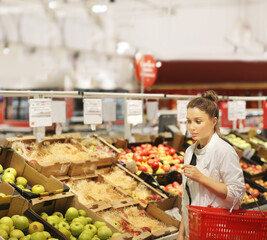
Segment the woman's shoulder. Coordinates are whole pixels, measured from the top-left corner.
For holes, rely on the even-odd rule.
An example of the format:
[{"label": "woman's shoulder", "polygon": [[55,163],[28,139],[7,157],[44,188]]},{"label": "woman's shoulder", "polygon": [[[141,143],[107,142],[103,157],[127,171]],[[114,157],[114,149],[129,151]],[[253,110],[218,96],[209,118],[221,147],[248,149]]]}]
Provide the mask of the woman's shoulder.
[{"label": "woman's shoulder", "polygon": [[236,154],[236,152],[232,145],[231,145],[225,140],[221,137],[217,136],[216,141],[216,150],[221,153],[228,154],[234,154],[232,153]]}]

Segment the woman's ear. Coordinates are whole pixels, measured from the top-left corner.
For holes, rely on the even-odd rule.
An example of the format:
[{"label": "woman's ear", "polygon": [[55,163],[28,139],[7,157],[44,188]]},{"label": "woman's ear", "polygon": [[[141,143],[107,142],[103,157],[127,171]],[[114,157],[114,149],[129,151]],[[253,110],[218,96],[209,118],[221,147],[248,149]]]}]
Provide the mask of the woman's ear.
[{"label": "woman's ear", "polygon": [[216,125],[218,121],[217,117],[214,117],[212,121],[213,125],[214,128],[215,126]]}]

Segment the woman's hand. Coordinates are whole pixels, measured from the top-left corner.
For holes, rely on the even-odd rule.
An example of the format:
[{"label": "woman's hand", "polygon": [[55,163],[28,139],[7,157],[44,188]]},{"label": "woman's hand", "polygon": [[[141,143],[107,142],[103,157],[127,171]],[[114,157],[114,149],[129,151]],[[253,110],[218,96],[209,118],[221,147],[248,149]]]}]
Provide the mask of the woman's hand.
[{"label": "woman's hand", "polygon": [[194,181],[199,182],[200,180],[203,176],[203,174],[199,171],[197,167],[192,165],[185,165],[181,168],[185,170],[184,171],[185,176]]}]

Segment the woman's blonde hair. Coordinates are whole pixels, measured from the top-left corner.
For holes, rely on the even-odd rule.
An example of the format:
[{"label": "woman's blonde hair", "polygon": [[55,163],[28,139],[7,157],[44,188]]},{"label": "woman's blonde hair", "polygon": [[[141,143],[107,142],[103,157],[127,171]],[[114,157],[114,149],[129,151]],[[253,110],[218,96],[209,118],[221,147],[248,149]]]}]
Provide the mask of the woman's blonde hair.
[{"label": "woman's blonde hair", "polygon": [[211,119],[216,117],[217,118],[217,122],[214,128],[214,130],[220,137],[221,135],[219,127],[219,109],[217,103],[219,99],[218,100],[218,96],[215,91],[211,90],[209,90],[207,91],[202,93],[200,97],[197,97],[193,99],[188,103],[187,108],[197,108],[209,115],[209,116]]}]

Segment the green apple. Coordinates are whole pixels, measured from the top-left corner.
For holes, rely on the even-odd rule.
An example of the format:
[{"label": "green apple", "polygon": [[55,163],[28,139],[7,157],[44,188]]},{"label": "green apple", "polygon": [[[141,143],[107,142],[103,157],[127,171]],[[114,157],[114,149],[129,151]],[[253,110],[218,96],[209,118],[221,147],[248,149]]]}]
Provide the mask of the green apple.
[{"label": "green apple", "polygon": [[26,188],[22,185],[17,185],[17,187],[23,190]]},{"label": "green apple", "polygon": [[29,224],[29,222],[27,217],[23,216],[18,216],[14,218],[14,225],[15,229],[20,229],[18,230],[25,231],[27,228],[28,230]]},{"label": "green apple", "polygon": [[58,223],[58,228],[66,228],[68,231],[70,228],[70,227],[68,223],[64,221],[62,221]]},{"label": "green apple", "polygon": [[51,238],[51,234],[50,233],[46,231],[43,231],[41,232],[45,235],[47,239],[50,238]]},{"label": "green apple", "polygon": [[5,216],[0,219],[0,223],[3,223],[9,226],[10,230],[13,226],[13,221],[10,217],[6,216]]},{"label": "green apple", "polygon": [[0,229],[0,236],[6,240],[8,239],[8,235],[7,231],[6,231],[2,229]]},{"label": "green apple", "polygon": [[84,229],[84,227],[82,223],[78,222],[73,222],[75,223],[71,223],[70,226],[70,230],[72,235],[76,237],[78,237]]},{"label": "green apple", "polygon": [[28,235],[26,236],[25,236],[19,239],[20,240],[30,240],[31,236],[32,235]]},{"label": "green apple", "polygon": [[94,233],[94,236],[97,232],[97,230],[96,226],[95,226],[92,224],[88,224],[84,226],[84,230],[89,230]]},{"label": "green apple", "polygon": [[66,212],[65,215],[66,220],[69,222],[71,222],[73,219],[78,217],[79,215],[78,211],[77,209],[73,207],[69,207]]},{"label": "green apple", "polygon": [[115,233],[114,234],[113,232],[112,237],[115,237],[121,235],[121,233],[117,232]]},{"label": "green apple", "polygon": [[5,230],[8,234],[10,230],[10,228],[7,224],[1,223],[0,225],[0,229]]},{"label": "green apple", "polygon": [[16,185],[21,185],[25,187],[26,187],[28,182],[26,178],[22,177],[17,177],[16,180]]},{"label": "green apple", "polygon": [[15,180],[15,176],[11,173],[7,172],[9,173],[4,173],[2,177],[2,180],[6,181],[10,180],[14,182]]},{"label": "green apple", "polygon": [[101,221],[95,221],[94,223],[94,227],[95,225],[97,229],[101,227],[102,226],[106,226],[106,223]]},{"label": "green apple", "polygon": [[96,234],[91,240],[101,240]]},{"label": "green apple", "polygon": [[31,236],[30,240],[46,240],[47,239],[45,234],[42,232],[35,232],[31,234]]},{"label": "green apple", "polygon": [[19,239],[23,237],[24,237],[24,233],[20,230],[19,229],[15,229],[10,232],[10,237],[13,237]]},{"label": "green apple", "polygon": [[70,238],[70,240],[77,240],[77,238],[71,235]]},{"label": "green apple", "polygon": [[93,233],[89,230],[84,230],[79,236],[78,240],[91,240],[93,236]]},{"label": "green apple", "polygon": [[63,227],[59,227],[58,230],[62,233],[69,238],[70,238],[71,234],[71,232],[67,229]]},{"label": "green apple", "polygon": [[20,216],[21,215],[16,214],[11,217],[11,218],[13,221],[14,224],[16,218]]},{"label": "green apple", "polygon": [[18,240],[18,238],[13,237],[9,237],[11,238],[8,238],[8,240]]},{"label": "green apple", "polygon": [[64,216],[63,215],[61,212],[57,211],[55,212],[51,215],[55,215],[59,217],[60,219],[61,220],[62,220]]},{"label": "green apple", "polygon": [[91,224],[92,222],[92,218],[90,217],[86,217],[87,221],[87,224]]},{"label": "green apple", "polygon": [[24,188],[23,191],[30,192],[31,192],[31,190],[26,188]]},{"label": "green apple", "polygon": [[48,214],[44,212],[43,213],[42,211],[41,216],[45,221],[47,220]]},{"label": "green apple", "polygon": [[28,233],[31,234],[35,233],[36,232],[40,232],[44,231],[44,225],[41,223],[37,221],[35,221],[29,224]]},{"label": "green apple", "polygon": [[32,192],[36,194],[40,194],[45,192],[45,189],[43,185],[39,184],[35,185],[32,187]]},{"label": "green apple", "polygon": [[59,217],[55,215],[50,215],[52,216],[48,216],[46,221],[50,224],[56,228],[58,228],[58,225],[60,221],[61,221]]},{"label": "green apple", "polygon": [[106,226],[103,226],[99,228],[97,232],[97,236],[102,240],[106,240],[110,238],[112,236],[112,232],[111,229]]},{"label": "green apple", "polygon": [[79,216],[83,216],[86,217],[86,211],[82,209],[80,209],[78,210]]},{"label": "green apple", "polygon": [[18,176],[17,175],[17,171],[13,168],[10,167],[10,168],[5,169],[4,174],[9,173],[13,174],[14,177]]},{"label": "green apple", "polygon": [[0,193],[0,197],[6,197],[6,194],[2,193]]},{"label": "green apple", "polygon": [[87,219],[85,217],[81,216],[80,217],[74,218],[71,223],[75,222],[79,222],[83,224],[84,225],[88,224],[87,223]]},{"label": "green apple", "polygon": [[1,175],[3,171],[3,167],[0,163],[0,173]]}]

